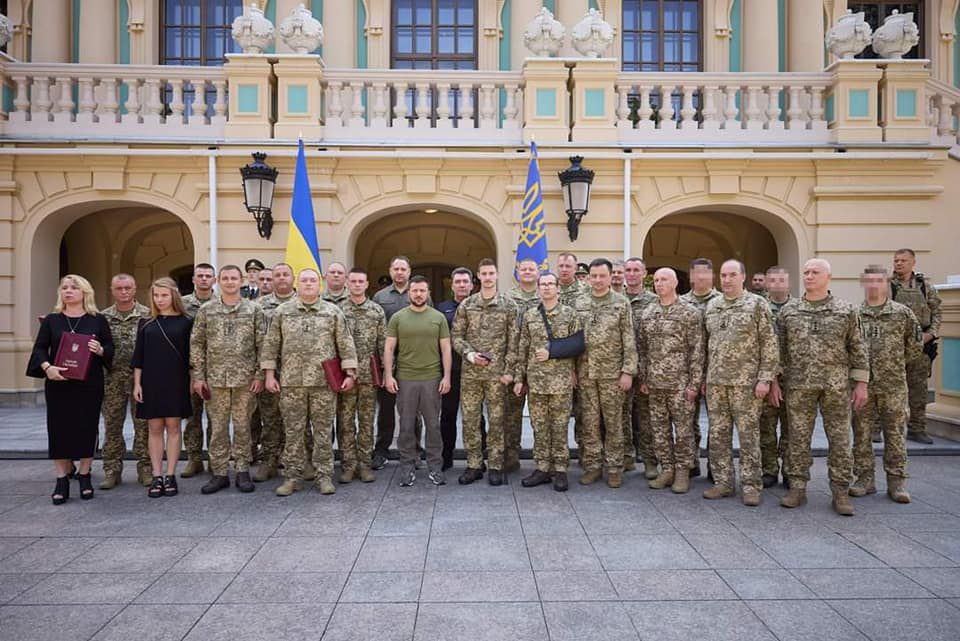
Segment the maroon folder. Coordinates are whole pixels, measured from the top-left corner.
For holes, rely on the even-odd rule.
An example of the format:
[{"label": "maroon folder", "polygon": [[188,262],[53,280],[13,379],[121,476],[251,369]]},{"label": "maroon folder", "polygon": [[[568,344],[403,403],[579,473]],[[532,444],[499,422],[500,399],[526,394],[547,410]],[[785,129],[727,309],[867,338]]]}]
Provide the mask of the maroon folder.
[{"label": "maroon folder", "polygon": [[322,365],[328,385],[336,393],[340,393],[345,379],[346,375],[341,367],[340,359],[336,358],[323,360]]},{"label": "maroon folder", "polygon": [[377,354],[373,354],[370,358],[371,377],[373,386],[380,388],[384,387],[383,370],[381,360]]},{"label": "maroon folder", "polygon": [[93,335],[70,333],[63,333],[60,342],[54,361],[54,365],[65,369],[60,372],[64,378],[82,381],[86,379],[90,367],[91,355],[87,342],[97,337]]}]

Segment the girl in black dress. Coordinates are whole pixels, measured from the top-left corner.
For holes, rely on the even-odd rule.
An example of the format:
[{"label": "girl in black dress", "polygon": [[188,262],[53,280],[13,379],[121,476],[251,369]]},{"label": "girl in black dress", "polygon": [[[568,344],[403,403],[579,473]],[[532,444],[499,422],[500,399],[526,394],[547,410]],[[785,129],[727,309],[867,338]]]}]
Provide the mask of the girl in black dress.
[{"label": "girl in black dress", "polygon": [[[142,321],[138,331],[132,363],[134,370],[133,395],[138,404],[136,411],[137,417],[148,421],[148,447],[153,470],[153,480],[148,491],[149,497],[172,496],[177,494],[176,466],[181,450],[181,419],[192,416],[190,392],[189,349],[192,320],[185,313],[176,283],[171,278],[165,277],[154,281],[151,287],[151,317]],[[165,448],[167,456],[166,477],[162,476],[162,465]],[[166,449],[164,445],[164,431],[166,435]]]},{"label": "girl in black dress", "polygon": [[[56,487],[51,497],[55,505],[63,504],[69,497],[69,474],[74,460],[79,459],[79,485],[82,499],[92,499],[94,495],[90,470],[98,435],[100,414],[104,393],[104,369],[112,365],[114,346],[108,323],[104,317],[98,313],[91,284],[81,276],[70,274],[62,277],[58,290],[58,298],[54,311],[43,318],[32,352],[27,371],[28,376],[45,379],[45,394],[49,458],[54,460],[57,477]],[[60,373],[66,369],[53,365],[62,337],[66,332],[90,336],[87,347],[91,353],[91,363],[85,380],[67,380]]]}]

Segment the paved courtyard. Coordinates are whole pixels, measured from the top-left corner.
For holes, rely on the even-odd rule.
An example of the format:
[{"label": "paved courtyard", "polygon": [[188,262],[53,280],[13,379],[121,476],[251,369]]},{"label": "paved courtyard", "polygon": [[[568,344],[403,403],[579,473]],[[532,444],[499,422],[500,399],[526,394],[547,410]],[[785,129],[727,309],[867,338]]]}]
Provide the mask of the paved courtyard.
[{"label": "paved courtyard", "polygon": [[911,460],[913,504],[896,506],[881,494],[856,501],[857,517],[843,518],[831,513],[823,458],[816,461],[809,506],[790,512],[775,504],[782,490],[766,492],[761,508],[749,509],[732,499],[709,503],[698,496],[707,483],[699,478],[689,496],[649,490],[638,473],[630,474],[622,490],[574,485],[568,493],[522,488],[516,473],[505,488],[485,485],[432,487],[422,476],[413,488],[398,488],[393,462],[370,484],[341,485],[333,498],[308,491],[283,500],[272,494],[276,481],[260,485],[248,496],[231,489],[206,498],[198,492],[203,479],[183,480],[179,497],[151,499],[133,481],[133,464],[127,464],[123,486],[87,502],[73,498],[63,507],[50,505],[51,464],[40,460],[0,460],[0,640],[111,639],[216,641],[270,640],[586,640],[888,640],[957,641],[960,632],[960,458],[919,455]]}]

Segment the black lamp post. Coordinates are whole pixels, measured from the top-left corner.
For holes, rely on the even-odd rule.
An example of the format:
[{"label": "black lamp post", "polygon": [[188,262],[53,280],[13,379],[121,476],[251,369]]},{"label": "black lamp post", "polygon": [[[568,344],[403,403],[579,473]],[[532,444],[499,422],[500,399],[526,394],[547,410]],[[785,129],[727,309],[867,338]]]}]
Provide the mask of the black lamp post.
[{"label": "black lamp post", "polygon": [[274,191],[278,170],[264,163],[267,154],[260,152],[254,152],[253,157],[254,161],[240,169],[243,185],[245,204],[248,211],[254,215],[259,235],[266,239],[270,238],[273,226],[272,213],[272,206]]},{"label": "black lamp post", "polygon": [[579,226],[582,218],[587,214],[592,184],[595,172],[581,166],[584,157],[578,155],[570,158],[571,166],[558,174],[562,189],[565,207],[568,217],[567,225],[570,240],[574,241],[578,238]]}]

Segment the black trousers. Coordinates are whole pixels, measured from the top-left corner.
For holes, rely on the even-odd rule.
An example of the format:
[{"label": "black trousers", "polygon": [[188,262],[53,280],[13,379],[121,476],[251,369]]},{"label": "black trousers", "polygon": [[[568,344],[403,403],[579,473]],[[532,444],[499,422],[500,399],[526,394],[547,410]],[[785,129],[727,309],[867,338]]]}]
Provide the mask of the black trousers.
[{"label": "black trousers", "polygon": [[395,414],[396,396],[390,393],[384,388],[379,388],[377,394],[378,398],[377,431],[374,447],[374,455],[379,454],[386,457],[394,438],[396,426],[395,421]]},{"label": "black trousers", "polygon": [[[460,371],[453,373],[451,377],[451,388],[447,395],[442,396],[441,406],[440,427],[441,432],[443,461],[448,466],[452,464],[457,437],[457,418],[459,409],[461,390]],[[480,425],[482,440],[482,448],[486,450],[486,440],[485,419],[481,414]]]}]

